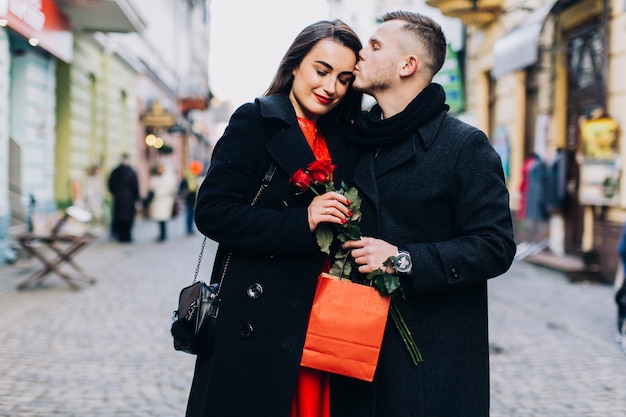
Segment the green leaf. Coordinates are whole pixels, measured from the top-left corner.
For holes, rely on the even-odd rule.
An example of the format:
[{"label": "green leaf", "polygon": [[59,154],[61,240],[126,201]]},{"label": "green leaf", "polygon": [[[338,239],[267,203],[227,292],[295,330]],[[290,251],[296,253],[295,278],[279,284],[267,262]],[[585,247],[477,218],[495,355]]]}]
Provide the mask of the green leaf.
[{"label": "green leaf", "polygon": [[384,284],[389,295],[390,294],[391,294],[401,286],[401,284],[400,280],[397,276],[389,274],[385,274],[384,277]]},{"label": "green leaf", "polygon": [[359,227],[355,225],[350,225],[346,230],[346,234],[349,239],[352,240],[358,240],[361,236],[361,232],[360,227]]},{"label": "green leaf", "polygon": [[318,245],[323,253],[330,254],[330,247],[332,243],[333,239],[333,234],[331,230],[327,224],[319,224],[316,230],[316,240]]},{"label": "green leaf", "polygon": [[375,270],[366,275],[367,279],[371,280],[376,277],[376,276],[381,275],[384,273],[382,269],[380,268],[379,268]]},{"label": "green leaf", "polygon": [[340,249],[335,255],[335,260],[330,269],[329,274],[342,278],[349,278],[351,274],[352,270],[352,264],[349,260],[346,253],[345,255]]},{"label": "green leaf", "polygon": [[397,276],[389,274],[385,272],[380,268],[379,268],[372,272],[367,275],[367,279],[371,280],[374,286],[379,292],[383,296],[392,294],[392,293],[400,288],[402,288],[400,279]]},{"label": "green leaf", "polygon": [[345,263],[343,272],[341,275],[341,277],[349,278],[351,276],[352,270],[353,267],[351,262],[349,261],[344,261],[344,263]]},{"label": "green leaf", "polygon": [[336,259],[329,271],[329,274],[339,277],[341,273],[345,260],[341,259]]},{"label": "green leaf", "polygon": [[374,287],[378,290],[380,294],[384,296],[389,295],[389,294],[385,285],[385,281],[384,276],[387,274],[382,274],[374,277],[373,282]]},{"label": "green leaf", "polygon": [[344,195],[350,202],[350,207],[349,205],[350,210],[354,213],[356,211],[360,212],[361,201],[361,197],[359,195],[358,191],[355,187],[351,187],[345,191]]}]

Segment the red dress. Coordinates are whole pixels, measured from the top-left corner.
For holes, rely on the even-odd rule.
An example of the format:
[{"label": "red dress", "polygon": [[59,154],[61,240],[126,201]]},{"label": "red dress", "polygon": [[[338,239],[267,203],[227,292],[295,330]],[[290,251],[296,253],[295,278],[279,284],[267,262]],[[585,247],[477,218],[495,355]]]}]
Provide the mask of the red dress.
[{"label": "red dress", "polygon": [[[330,417],[330,377],[328,373],[304,367],[300,367],[297,378],[290,417]],[[317,160],[331,160],[325,139],[322,134],[318,130],[315,122],[298,117],[299,124]],[[321,272],[327,272],[331,268],[328,261]]]}]

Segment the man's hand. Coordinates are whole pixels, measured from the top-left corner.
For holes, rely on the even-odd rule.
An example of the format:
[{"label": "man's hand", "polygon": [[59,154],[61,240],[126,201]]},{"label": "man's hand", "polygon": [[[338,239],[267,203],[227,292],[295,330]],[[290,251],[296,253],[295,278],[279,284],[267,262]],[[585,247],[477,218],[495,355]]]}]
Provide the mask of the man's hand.
[{"label": "man's hand", "polygon": [[384,271],[390,274],[396,273],[392,265],[382,265],[387,261],[389,257],[396,255],[399,248],[383,240],[369,237],[362,237],[358,240],[351,240],[347,242],[342,246],[344,250],[351,250],[351,255],[358,266],[358,271],[363,274],[367,274],[380,268]]}]

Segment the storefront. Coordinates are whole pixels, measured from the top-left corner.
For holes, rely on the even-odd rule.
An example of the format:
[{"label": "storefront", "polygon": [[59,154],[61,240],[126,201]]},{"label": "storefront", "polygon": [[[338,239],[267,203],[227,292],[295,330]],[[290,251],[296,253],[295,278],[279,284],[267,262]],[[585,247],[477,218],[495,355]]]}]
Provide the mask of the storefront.
[{"label": "storefront", "polygon": [[54,167],[56,87],[56,61],[71,62],[73,38],[67,17],[52,0],[0,0],[0,114],[2,129],[0,135],[0,166],[8,166],[8,172],[0,174],[0,192],[2,196],[0,206],[0,255],[0,263],[12,256],[8,243],[8,235],[13,228],[28,228],[33,210],[48,211],[54,209]]},{"label": "storefront", "polygon": [[[546,246],[545,252],[556,258],[579,259],[583,269],[599,272],[602,279],[612,282],[617,266],[617,239],[626,215],[626,185],[622,180],[621,149],[626,149],[623,128],[626,124],[626,94],[621,75],[625,69],[626,44],[614,41],[625,37],[626,4],[617,9],[610,8],[617,3],[606,0],[545,0],[536,2],[439,0],[431,3],[466,4],[468,8],[463,18],[467,26],[466,62],[467,110],[492,139],[499,137],[498,132],[505,132],[510,145],[506,159],[510,172],[507,179],[515,215],[517,243]],[[539,177],[542,198],[527,195],[528,185]],[[532,218],[525,217],[527,203],[538,205]],[[484,19],[471,22],[472,12]],[[483,7],[492,14],[479,13]],[[527,171],[533,166],[532,176]]]}]

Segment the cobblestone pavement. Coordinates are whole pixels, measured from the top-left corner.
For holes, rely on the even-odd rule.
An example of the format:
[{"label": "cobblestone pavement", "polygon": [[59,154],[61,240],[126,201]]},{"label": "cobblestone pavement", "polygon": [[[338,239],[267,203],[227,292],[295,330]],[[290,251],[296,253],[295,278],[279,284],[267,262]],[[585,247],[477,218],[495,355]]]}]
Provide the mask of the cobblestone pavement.
[{"label": "cobblestone pavement", "polygon": [[515,262],[509,273],[490,282],[490,319],[492,398],[491,417],[513,416],[518,417],[626,417],[626,356],[615,342],[616,326],[616,310],[611,286],[594,283],[572,283],[564,275],[539,266]]},{"label": "cobblestone pavement", "polygon": [[[29,261],[25,264],[5,267],[0,276],[0,413],[3,417],[85,416],[106,417],[183,416],[194,364],[194,356],[173,350],[169,327],[180,289],[192,281],[201,242],[201,236],[184,237],[182,221],[175,219],[168,227],[169,241],[156,244],[157,226],[149,221],[140,221],[135,230],[135,244],[124,245],[102,238],[76,257],[77,262],[99,281],[78,291],[70,289],[59,277],[51,275],[41,286],[17,292],[15,285],[27,276],[37,264]],[[209,274],[212,258],[209,253],[202,264],[202,270]]]},{"label": "cobblestone pavement", "polygon": [[[102,238],[75,258],[99,282],[77,291],[71,289],[59,278],[52,275],[41,285],[20,292],[14,288],[39,266],[34,260],[21,261],[14,265],[0,267],[0,417],[92,416],[97,417],[174,417],[183,415],[193,370],[194,356],[174,351],[169,330],[170,320],[180,289],[193,279],[201,238],[184,236],[181,217],[169,224],[170,239],[163,243],[155,243],[156,224],[140,220],[135,229],[135,244],[123,245]],[[492,396],[492,417],[619,417],[626,415],[626,356],[615,343],[615,310],[611,286],[589,283],[571,283],[563,274],[520,261],[506,274],[490,282],[490,317]],[[210,242],[202,266],[202,275],[208,276],[215,246]]]}]

